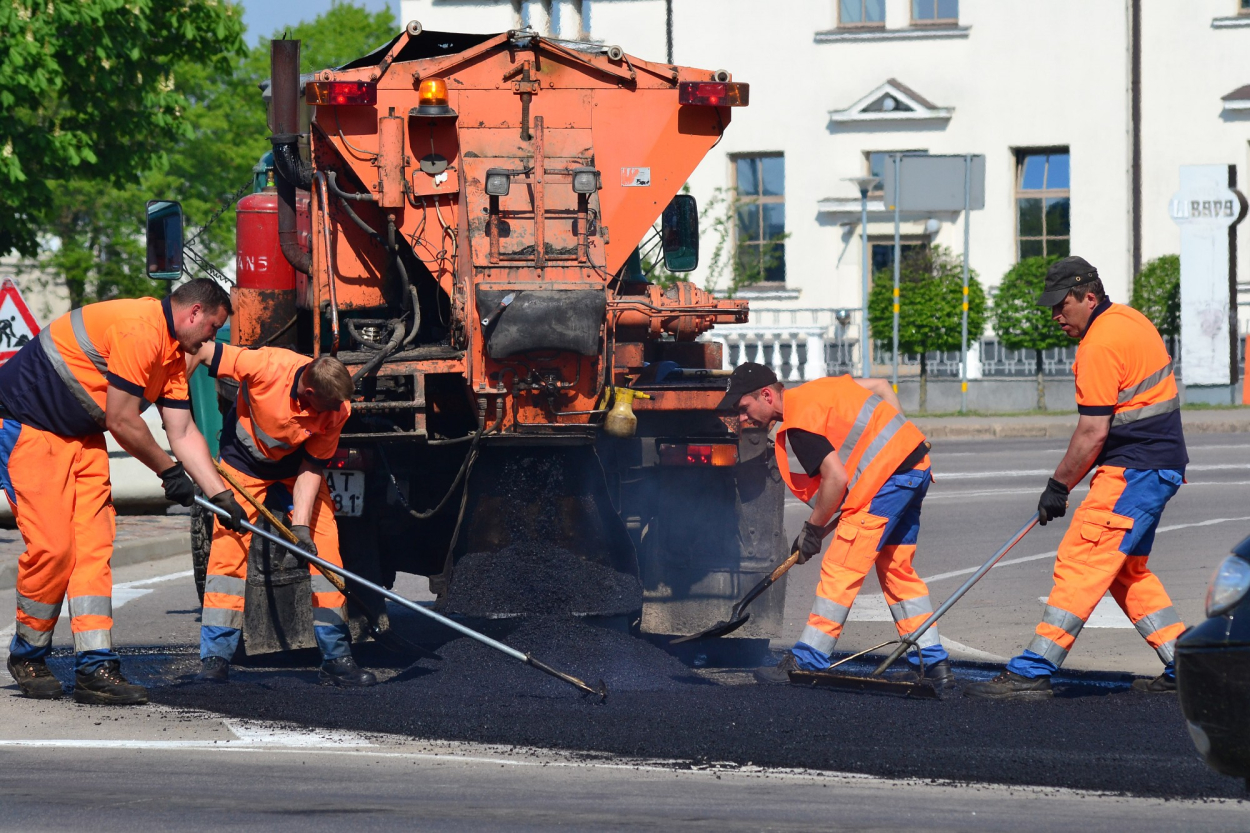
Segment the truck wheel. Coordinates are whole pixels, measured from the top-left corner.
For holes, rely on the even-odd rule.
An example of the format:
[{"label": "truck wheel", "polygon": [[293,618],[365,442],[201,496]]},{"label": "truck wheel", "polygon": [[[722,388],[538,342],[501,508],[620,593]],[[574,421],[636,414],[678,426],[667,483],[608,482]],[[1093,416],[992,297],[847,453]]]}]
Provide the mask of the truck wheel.
[{"label": "truck wheel", "polygon": [[212,514],[196,504],[191,507],[191,523],[192,565],[197,593],[202,606],[205,586],[213,529],[214,520]]}]

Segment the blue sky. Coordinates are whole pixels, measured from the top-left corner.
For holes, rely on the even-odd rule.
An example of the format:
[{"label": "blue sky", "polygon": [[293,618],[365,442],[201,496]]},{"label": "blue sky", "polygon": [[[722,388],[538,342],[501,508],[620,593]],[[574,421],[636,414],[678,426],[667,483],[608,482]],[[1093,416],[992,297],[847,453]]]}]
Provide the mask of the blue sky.
[{"label": "blue sky", "polygon": [[[247,28],[246,39],[249,44],[254,44],[259,37],[268,37],[283,26],[294,25],[302,21],[311,21],[331,7],[333,0],[241,0],[244,11],[244,21]],[[350,0],[353,5],[362,6],[374,12],[389,6],[396,20],[400,20],[400,0]]]}]

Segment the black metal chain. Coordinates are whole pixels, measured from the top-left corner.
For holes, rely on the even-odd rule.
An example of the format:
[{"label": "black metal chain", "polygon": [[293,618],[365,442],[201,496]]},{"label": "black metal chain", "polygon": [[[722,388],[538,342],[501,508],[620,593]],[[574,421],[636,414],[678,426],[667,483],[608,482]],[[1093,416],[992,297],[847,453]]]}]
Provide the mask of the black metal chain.
[{"label": "black metal chain", "polygon": [[254,187],[254,175],[222,204],[194,234],[185,241],[184,245],[189,245],[201,236],[246,194]]}]

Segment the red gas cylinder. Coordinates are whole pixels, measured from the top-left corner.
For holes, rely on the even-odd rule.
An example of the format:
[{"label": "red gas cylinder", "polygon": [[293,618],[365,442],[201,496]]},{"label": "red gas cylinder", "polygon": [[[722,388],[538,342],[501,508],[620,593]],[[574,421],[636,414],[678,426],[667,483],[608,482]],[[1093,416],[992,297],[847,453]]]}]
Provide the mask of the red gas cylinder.
[{"label": "red gas cylinder", "polygon": [[237,242],[236,285],[241,288],[277,290],[295,290],[295,270],[282,254],[279,243],[278,230],[277,195],[273,190],[244,196],[237,204],[236,215]]}]

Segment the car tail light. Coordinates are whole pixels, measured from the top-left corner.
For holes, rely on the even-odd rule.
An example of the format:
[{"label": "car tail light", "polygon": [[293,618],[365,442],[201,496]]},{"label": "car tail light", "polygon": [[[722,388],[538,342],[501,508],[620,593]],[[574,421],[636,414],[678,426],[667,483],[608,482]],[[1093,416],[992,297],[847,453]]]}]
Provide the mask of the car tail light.
[{"label": "car tail light", "polygon": [[366,470],[372,468],[373,460],[371,451],[363,449],[351,448],[347,449],[339,449],[332,457],[327,467],[334,470]]},{"label": "car tail light", "polygon": [[313,105],[334,105],[338,106],[361,105],[376,105],[377,97],[376,84],[344,81],[309,82],[305,88],[306,102]]},{"label": "car tail light", "polygon": [[1238,604],[1250,589],[1250,563],[1236,555],[1230,555],[1220,564],[1212,578],[1206,601],[1206,612],[1209,618],[1224,614]]},{"label": "car tail light", "polygon": [[749,84],[733,82],[680,82],[679,87],[679,103],[685,105],[712,106],[747,106],[749,102]]},{"label": "car tail light", "polygon": [[735,444],[672,444],[662,443],[658,446],[660,465],[703,466],[723,467],[735,465],[738,461],[738,450]]}]

